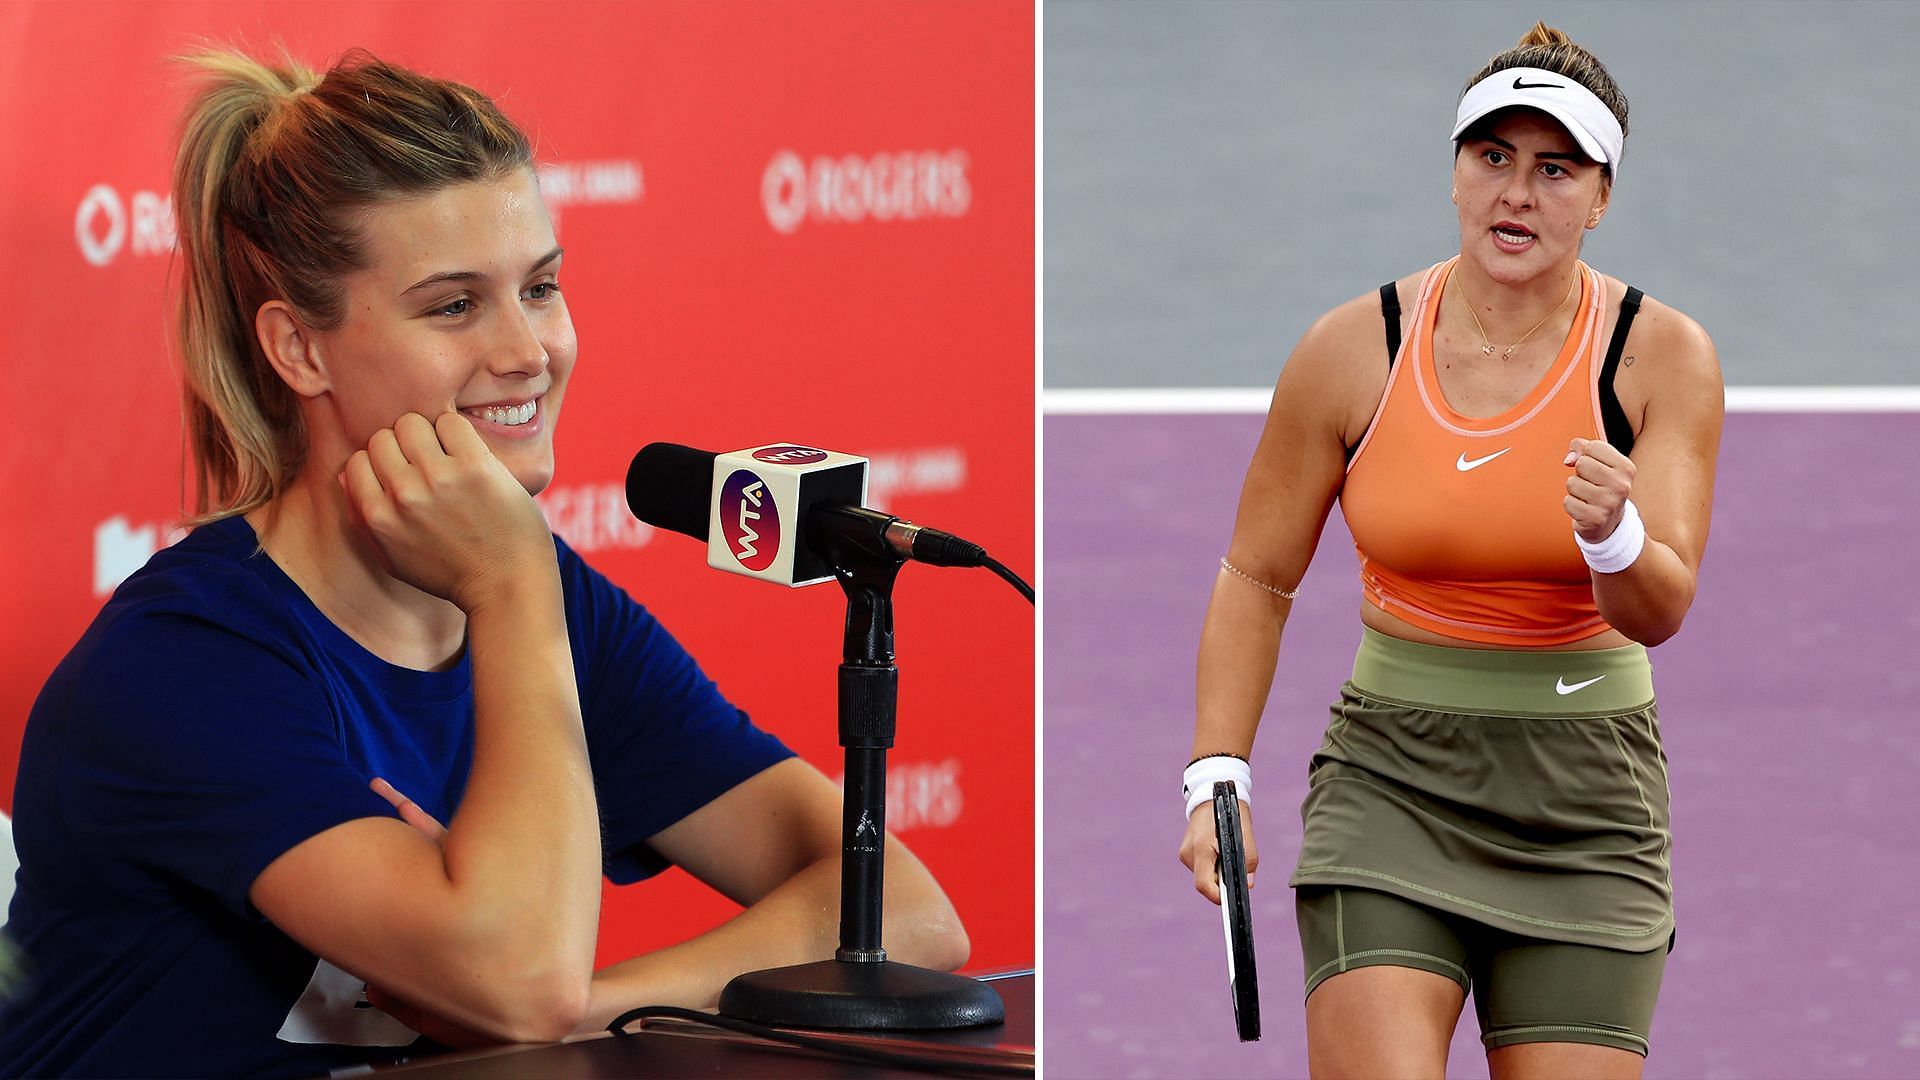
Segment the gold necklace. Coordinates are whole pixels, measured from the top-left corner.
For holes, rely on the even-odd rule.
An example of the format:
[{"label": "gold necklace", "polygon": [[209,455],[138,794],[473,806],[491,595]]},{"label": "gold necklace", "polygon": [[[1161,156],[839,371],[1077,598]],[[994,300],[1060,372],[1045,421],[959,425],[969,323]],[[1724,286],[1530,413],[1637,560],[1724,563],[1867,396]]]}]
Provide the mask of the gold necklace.
[{"label": "gold necklace", "polygon": [[[1568,292],[1561,302],[1545,317],[1528,330],[1521,338],[1505,348],[1501,355],[1503,361],[1510,358],[1511,354],[1547,321],[1553,318],[1569,301],[1578,282],[1578,269],[1570,281]],[[1473,320],[1483,340],[1482,353],[1488,356],[1493,355],[1497,347],[1491,342],[1479,321],[1470,299],[1466,297],[1463,285],[1459,290],[1463,301],[1468,307],[1470,316]]]}]

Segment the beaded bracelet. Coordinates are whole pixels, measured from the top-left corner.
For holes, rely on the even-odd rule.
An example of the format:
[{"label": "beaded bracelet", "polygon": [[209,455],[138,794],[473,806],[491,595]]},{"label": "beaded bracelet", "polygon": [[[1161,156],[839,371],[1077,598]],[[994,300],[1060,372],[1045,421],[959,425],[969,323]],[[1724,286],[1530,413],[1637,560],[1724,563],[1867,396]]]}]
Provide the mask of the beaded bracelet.
[{"label": "beaded bracelet", "polygon": [[1284,591],[1260,580],[1234,566],[1223,556],[1220,560],[1221,567],[1258,587],[1284,599],[1293,600],[1298,594],[1298,588],[1291,591]]}]

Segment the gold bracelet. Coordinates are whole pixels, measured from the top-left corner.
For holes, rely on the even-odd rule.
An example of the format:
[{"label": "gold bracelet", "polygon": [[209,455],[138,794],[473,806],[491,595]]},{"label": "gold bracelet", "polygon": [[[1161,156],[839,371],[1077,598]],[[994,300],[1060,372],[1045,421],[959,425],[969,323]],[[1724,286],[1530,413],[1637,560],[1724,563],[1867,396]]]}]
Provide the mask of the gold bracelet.
[{"label": "gold bracelet", "polygon": [[1298,588],[1292,591],[1284,591],[1266,583],[1250,575],[1234,566],[1223,556],[1220,560],[1221,567],[1258,587],[1284,599],[1291,600],[1298,596]]}]

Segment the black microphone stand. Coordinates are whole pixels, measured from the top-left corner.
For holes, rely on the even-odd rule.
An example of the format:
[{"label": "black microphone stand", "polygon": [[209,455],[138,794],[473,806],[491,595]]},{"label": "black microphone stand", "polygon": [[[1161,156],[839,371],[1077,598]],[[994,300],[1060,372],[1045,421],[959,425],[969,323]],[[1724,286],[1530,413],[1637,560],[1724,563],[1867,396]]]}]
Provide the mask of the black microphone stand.
[{"label": "black microphone stand", "polygon": [[894,662],[892,588],[904,560],[890,551],[880,524],[868,536],[810,526],[810,538],[832,567],[848,601],[838,688],[839,742],[845,750],[840,945],[833,960],[740,974],[725,987],[718,1002],[721,1014],[772,1026],[876,1030],[946,1029],[1004,1023],[1004,1003],[989,983],[888,960],[882,945],[886,756],[895,736],[898,669]]}]

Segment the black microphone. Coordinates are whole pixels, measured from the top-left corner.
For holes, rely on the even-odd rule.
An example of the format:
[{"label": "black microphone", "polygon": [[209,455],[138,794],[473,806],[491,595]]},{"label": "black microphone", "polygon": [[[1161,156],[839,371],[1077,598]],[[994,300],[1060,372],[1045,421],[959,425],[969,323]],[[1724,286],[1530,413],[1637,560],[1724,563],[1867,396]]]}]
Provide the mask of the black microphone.
[{"label": "black microphone", "polygon": [[780,442],[723,455],[670,443],[651,443],[636,455],[627,474],[627,503],[637,518],[653,526],[708,542],[709,566],[793,587],[832,579],[834,548],[847,544],[871,556],[951,566],[980,566],[989,563],[984,549],[952,534],[924,527],[866,507],[867,458]]}]

